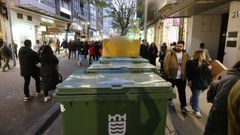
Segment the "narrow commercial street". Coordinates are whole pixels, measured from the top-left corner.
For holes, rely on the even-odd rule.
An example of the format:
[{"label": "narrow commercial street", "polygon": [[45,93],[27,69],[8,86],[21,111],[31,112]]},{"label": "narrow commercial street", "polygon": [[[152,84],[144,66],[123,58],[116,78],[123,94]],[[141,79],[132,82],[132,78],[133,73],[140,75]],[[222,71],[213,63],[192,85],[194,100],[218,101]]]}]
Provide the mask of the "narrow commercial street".
[{"label": "narrow commercial street", "polygon": [[[45,103],[43,101],[43,94],[38,97],[34,96],[35,92],[35,83],[33,79],[31,79],[30,90],[31,94],[33,97],[30,102],[24,102],[23,100],[24,96],[23,91],[23,85],[24,81],[20,74],[19,67],[18,63],[16,67],[7,72],[0,72],[0,109],[1,107],[0,116],[0,128],[1,126],[0,135],[20,135],[25,133],[32,125],[36,124],[36,120],[43,118],[45,113],[52,107],[56,104],[52,101]],[[59,54],[58,57],[60,62],[59,65],[59,71],[62,75],[64,79],[70,75],[76,68],[84,68],[77,65],[77,59],[67,59],[67,57],[63,57],[63,54]]]}]

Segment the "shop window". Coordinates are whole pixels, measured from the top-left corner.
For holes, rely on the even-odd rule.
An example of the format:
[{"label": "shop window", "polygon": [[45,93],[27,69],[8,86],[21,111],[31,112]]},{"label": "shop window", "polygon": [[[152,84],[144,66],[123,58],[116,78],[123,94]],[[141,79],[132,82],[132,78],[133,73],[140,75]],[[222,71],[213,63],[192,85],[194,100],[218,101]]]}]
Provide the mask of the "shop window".
[{"label": "shop window", "polygon": [[27,20],[30,21],[32,21],[32,16],[27,16]]},{"label": "shop window", "polygon": [[23,14],[19,13],[17,13],[17,18],[19,19],[23,19]]}]

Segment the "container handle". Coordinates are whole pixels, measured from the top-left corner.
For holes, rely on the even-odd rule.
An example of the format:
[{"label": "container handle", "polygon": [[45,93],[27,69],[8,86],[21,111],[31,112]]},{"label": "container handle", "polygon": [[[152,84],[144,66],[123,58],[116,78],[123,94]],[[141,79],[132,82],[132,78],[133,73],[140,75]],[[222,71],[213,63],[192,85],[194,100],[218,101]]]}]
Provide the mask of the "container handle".
[{"label": "container handle", "polygon": [[111,85],[112,90],[113,89],[117,89],[116,90],[122,89],[122,85]]}]

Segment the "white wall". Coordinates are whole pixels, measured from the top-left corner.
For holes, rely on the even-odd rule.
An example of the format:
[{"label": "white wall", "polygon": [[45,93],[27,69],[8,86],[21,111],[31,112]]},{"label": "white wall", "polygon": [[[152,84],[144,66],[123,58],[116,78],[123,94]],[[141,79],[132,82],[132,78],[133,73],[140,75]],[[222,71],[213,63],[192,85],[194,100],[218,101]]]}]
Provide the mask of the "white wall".
[{"label": "white wall", "polygon": [[[224,57],[224,62],[223,62],[225,66],[229,68],[233,66],[236,62],[240,60],[240,1],[232,1],[230,4],[229,18],[228,27],[228,32],[238,32],[238,38],[227,38],[226,41],[227,39],[226,43],[230,40],[237,40],[237,46],[235,47],[229,47],[225,46],[225,53],[226,53]],[[236,12],[238,12],[238,16],[237,17]],[[235,17],[234,15],[235,13]]]},{"label": "white wall", "polygon": [[205,49],[206,47],[209,51],[210,55],[213,59],[217,59],[219,43],[220,34],[221,22],[221,15],[194,15],[196,16],[192,16],[192,34],[190,44],[191,42],[191,51],[192,53],[199,49],[199,44],[202,42],[206,43],[205,44]]}]

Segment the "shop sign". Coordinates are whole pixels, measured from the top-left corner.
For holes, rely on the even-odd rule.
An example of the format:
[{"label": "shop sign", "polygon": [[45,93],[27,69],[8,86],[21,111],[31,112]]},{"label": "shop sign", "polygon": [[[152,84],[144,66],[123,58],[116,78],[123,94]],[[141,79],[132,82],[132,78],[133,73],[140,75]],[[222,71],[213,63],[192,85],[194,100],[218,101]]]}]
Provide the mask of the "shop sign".
[{"label": "shop sign", "polygon": [[48,27],[48,28],[52,28],[63,29],[67,29],[67,24],[58,22],[55,22],[53,25],[49,26]]}]

